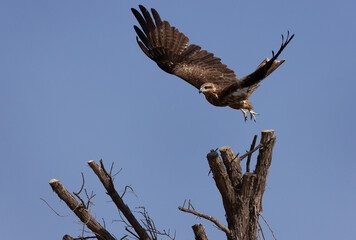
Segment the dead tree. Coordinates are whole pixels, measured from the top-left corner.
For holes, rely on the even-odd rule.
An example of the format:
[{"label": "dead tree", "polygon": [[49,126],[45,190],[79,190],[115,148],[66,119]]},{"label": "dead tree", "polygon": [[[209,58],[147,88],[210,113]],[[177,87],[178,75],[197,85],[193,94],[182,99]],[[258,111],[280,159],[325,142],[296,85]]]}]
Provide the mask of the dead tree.
[{"label": "dead tree", "polygon": [[[197,211],[192,206],[190,201],[179,208],[179,210],[190,213],[213,222],[218,228],[225,232],[228,240],[257,240],[259,223],[258,222],[259,216],[262,211],[262,199],[266,184],[267,177],[272,158],[272,152],[275,141],[274,130],[266,130],[262,132],[260,144],[255,148],[256,135],[249,151],[244,156],[239,157],[233,153],[230,147],[224,147],[220,148],[221,158],[217,152],[213,150],[207,155],[207,159],[212,172],[215,183],[221,195],[226,217],[227,226],[225,226],[215,218]],[[254,172],[249,172],[249,166],[252,153],[259,149],[259,154],[257,158],[257,163]],[[207,239],[202,226],[200,226],[200,230],[194,230],[196,239]],[[246,167],[246,172],[242,175],[241,161],[247,157]]]},{"label": "dead tree", "polygon": [[[228,240],[257,240],[257,232],[260,226],[258,222],[259,217],[262,210],[262,197],[265,189],[267,177],[272,157],[272,152],[275,141],[274,130],[267,130],[262,131],[260,144],[255,147],[257,135],[255,136],[250,149],[247,153],[240,157],[234,154],[229,146],[220,148],[221,159],[216,150],[211,150],[207,157],[210,168],[217,187],[222,197],[222,200],[226,215],[227,227],[215,218],[197,211],[193,207],[190,201],[184,203],[178,210],[190,213],[213,222],[218,228],[225,232]],[[100,160],[100,166],[93,161],[87,162],[101,182],[119,211],[120,216],[127,225],[125,229],[134,237],[141,240],[153,240],[158,239],[158,235],[164,235],[171,239],[175,239],[175,237],[171,237],[169,233],[157,230],[153,221],[149,216],[145,209],[139,213],[144,217],[139,222],[130,209],[123,201],[123,195],[119,195],[114,186],[113,179],[111,172],[107,172],[103,164],[102,160]],[[104,227],[100,225],[90,213],[89,208],[91,199],[86,192],[88,200],[86,204],[79,195],[84,186],[84,176],[81,190],[77,193],[72,194],[66,190],[59,180],[53,179],[50,182],[51,187],[76,215],[81,221],[85,225],[90,229],[94,236],[73,238],[67,234],[62,238],[66,240],[73,239],[83,239],[96,238],[100,240],[111,240],[116,239]],[[196,224],[192,227],[196,240],[208,240],[202,224]],[[256,166],[254,172],[250,172],[250,166],[251,154],[259,150]],[[241,161],[247,157],[246,172],[242,175]]]}]

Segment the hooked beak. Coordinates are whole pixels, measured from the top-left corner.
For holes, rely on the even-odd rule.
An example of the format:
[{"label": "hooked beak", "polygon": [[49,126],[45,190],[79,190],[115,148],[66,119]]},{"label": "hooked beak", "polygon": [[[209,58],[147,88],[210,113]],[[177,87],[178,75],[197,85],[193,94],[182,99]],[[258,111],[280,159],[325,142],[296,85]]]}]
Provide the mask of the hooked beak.
[{"label": "hooked beak", "polygon": [[200,88],[199,90],[199,94],[203,93],[203,88]]}]

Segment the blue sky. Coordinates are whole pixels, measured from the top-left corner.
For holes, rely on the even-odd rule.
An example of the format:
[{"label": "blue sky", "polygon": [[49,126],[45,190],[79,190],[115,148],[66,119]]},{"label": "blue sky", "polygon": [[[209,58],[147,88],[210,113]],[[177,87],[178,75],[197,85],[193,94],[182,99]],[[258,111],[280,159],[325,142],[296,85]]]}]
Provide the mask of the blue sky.
[{"label": "blue sky", "polygon": [[[356,170],[355,158],[352,149],[355,145],[355,54],[356,23],[354,13],[356,2],[351,0],[333,1],[201,1],[94,1],[90,0],[62,1],[40,1],[6,0],[0,2],[0,112],[0,149],[2,160],[0,171],[0,229],[3,239],[24,239],[35,234],[37,239],[60,239],[64,234],[79,235],[81,228],[73,214],[65,218],[58,217],[39,198],[44,198],[63,216],[70,211],[52,191],[48,183],[51,178],[60,179],[69,192],[78,191],[81,185],[81,171],[86,176],[86,189],[97,194],[92,212],[100,222],[104,217],[108,230],[120,239],[125,232],[121,223],[111,221],[119,219],[115,207],[109,200],[99,182],[87,165],[87,161],[103,159],[108,167],[114,160],[116,169],[124,168],[115,180],[118,189],[131,184],[138,197],[128,194],[125,198],[130,207],[145,206],[159,228],[176,230],[177,239],[193,239],[191,225],[202,222],[210,239],[221,239],[225,235],[210,223],[181,212],[176,208],[189,198],[196,209],[225,222],[220,196],[211,177],[205,156],[211,149],[228,145],[236,152],[244,153],[249,147],[254,135],[265,129],[276,129],[277,140],[263,202],[264,214],[278,239],[353,239],[355,226]],[[191,41],[214,53],[240,77],[252,72],[264,58],[271,57],[271,50],[278,50],[281,40],[280,36],[289,30],[297,35],[281,55],[287,61],[266,79],[250,99],[259,115],[256,122],[244,122],[240,111],[211,106],[198,91],[180,79],[161,70],[141,52],[136,42],[133,26],[137,22],[129,9],[139,4],[155,8],[161,16],[187,35]],[[273,237],[265,230],[269,240]]]}]

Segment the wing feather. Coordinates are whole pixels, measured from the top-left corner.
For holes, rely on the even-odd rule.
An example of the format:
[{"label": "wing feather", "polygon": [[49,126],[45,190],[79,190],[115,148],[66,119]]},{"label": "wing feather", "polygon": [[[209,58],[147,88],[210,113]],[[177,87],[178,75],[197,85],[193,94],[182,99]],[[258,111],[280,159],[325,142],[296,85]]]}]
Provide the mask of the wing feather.
[{"label": "wing feather", "polygon": [[[146,9],[146,8],[141,5],[139,5],[139,7],[142,13],[145,20],[145,22],[147,26],[148,31],[150,31],[154,29],[155,27],[155,25],[152,19],[150,14]],[[146,32],[146,35],[150,34],[148,33],[150,32]]]},{"label": "wing feather", "polygon": [[150,58],[151,58],[149,51],[144,45],[143,43],[138,40],[138,37],[136,37],[136,40],[142,51]]},{"label": "wing feather", "polygon": [[200,46],[193,44],[189,45],[189,38],[177,29],[170,25],[168,21],[162,21],[158,13],[155,9],[151,9],[153,19],[144,6],[138,5],[142,15],[135,9],[131,9],[141,27],[142,31],[136,26],[134,27],[138,37],[141,41],[137,40],[140,47],[145,54],[150,58],[155,61],[160,68],[169,73],[174,74],[180,77],[197,88],[207,82],[227,84],[231,85],[237,81],[235,73],[224,64],[221,63],[221,59],[214,56],[214,54],[205,50],[201,50]]},{"label": "wing feather", "polygon": [[192,44],[185,48],[185,50],[181,53],[181,57],[184,58],[188,58],[196,53],[201,50],[201,47],[197,45],[193,44]]},{"label": "wing feather", "polygon": [[146,22],[139,12],[136,9],[132,8],[131,9],[133,13],[140,25],[142,29],[145,33],[147,35],[149,31],[147,28],[147,26]]},{"label": "wing feather", "polygon": [[162,21],[158,13],[155,9],[151,8],[151,11],[153,16],[155,20],[155,22],[157,26],[161,24],[162,22]]},{"label": "wing feather", "polygon": [[140,38],[147,48],[150,48],[150,43],[143,32],[136,26],[134,26],[134,28],[139,38]]}]

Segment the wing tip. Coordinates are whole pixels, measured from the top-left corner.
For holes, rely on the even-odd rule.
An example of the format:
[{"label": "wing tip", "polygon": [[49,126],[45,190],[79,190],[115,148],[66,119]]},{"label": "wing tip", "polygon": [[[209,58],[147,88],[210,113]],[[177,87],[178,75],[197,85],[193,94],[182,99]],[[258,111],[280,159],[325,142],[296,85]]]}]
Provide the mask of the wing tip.
[{"label": "wing tip", "polygon": [[140,15],[141,15],[137,9],[133,8],[131,8],[132,13],[136,16],[137,14]]},{"label": "wing tip", "polygon": [[142,13],[143,12],[147,12],[147,10],[144,6],[140,4],[139,7]]}]

